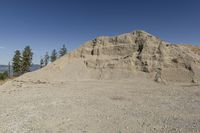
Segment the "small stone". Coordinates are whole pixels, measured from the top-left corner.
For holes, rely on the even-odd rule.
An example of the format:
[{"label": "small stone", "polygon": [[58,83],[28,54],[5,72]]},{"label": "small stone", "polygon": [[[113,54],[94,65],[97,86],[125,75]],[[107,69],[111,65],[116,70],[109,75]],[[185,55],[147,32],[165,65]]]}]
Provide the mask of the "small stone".
[{"label": "small stone", "polygon": [[192,79],[192,83],[197,83],[199,82],[195,79]]}]

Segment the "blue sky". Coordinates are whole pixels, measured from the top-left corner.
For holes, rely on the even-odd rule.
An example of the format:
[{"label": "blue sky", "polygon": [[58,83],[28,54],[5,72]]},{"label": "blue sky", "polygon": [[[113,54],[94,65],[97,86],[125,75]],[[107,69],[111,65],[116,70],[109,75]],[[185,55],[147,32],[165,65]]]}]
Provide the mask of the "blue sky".
[{"label": "blue sky", "polygon": [[51,52],[54,48],[59,49],[64,44],[66,44],[68,49],[72,50],[78,47],[87,41],[102,35],[108,35],[108,36],[120,34],[133,31],[138,29],[142,29],[172,43],[185,43],[198,45],[200,42],[200,0],[120,0],[46,0],[0,0],[0,64],[7,64],[12,58],[13,54],[16,49],[23,49],[26,45],[30,45],[34,53],[33,63],[39,63],[40,58],[47,51]]}]

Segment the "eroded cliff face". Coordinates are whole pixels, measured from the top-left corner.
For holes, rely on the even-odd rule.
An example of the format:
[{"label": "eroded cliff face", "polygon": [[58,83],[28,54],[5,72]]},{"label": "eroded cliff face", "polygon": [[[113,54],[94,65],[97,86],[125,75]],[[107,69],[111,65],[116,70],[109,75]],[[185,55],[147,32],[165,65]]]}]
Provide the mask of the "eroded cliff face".
[{"label": "eroded cliff face", "polygon": [[200,81],[200,52],[198,51],[199,47],[197,46],[181,45],[177,45],[171,44],[160,39],[150,34],[143,31],[136,31],[129,33],[112,37],[99,37],[93,40],[86,43],[79,48],[44,68],[36,72],[30,73],[24,75],[19,79],[26,80],[36,80],[55,81],[76,80],[99,79],[105,80],[107,79],[111,80],[118,79],[130,79],[141,76],[145,78],[149,78],[158,82],[196,82]]},{"label": "eroded cliff face", "polygon": [[139,72],[143,72],[147,74],[156,81],[160,82],[171,81],[177,81],[184,82],[186,81],[191,82],[195,82],[200,79],[200,57],[198,51],[194,47],[190,47],[186,45],[177,45],[171,44],[162,40],[143,31],[135,31],[135,32],[124,34],[119,36],[111,37],[99,37],[93,40],[88,42],[73,53],[72,54],[76,57],[84,58],[84,62],[88,69],[91,69],[99,73],[96,78],[104,79],[105,78],[128,78],[133,76]]}]

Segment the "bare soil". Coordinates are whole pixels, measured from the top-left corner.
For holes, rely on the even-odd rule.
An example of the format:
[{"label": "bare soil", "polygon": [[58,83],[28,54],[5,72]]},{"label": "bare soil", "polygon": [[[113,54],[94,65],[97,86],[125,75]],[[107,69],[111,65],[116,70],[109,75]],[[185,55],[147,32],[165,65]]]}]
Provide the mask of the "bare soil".
[{"label": "bare soil", "polygon": [[132,133],[142,133],[146,132],[151,133],[162,132],[169,133],[176,132],[185,133],[200,132],[200,86],[197,84],[176,84],[164,85],[153,82],[149,80],[134,79],[132,80],[104,81],[98,80],[59,82],[52,83],[42,82],[28,82],[15,80],[0,88],[0,132],[11,133],[15,132],[20,133],[32,132],[33,133],[51,133],[55,132],[64,133]]}]

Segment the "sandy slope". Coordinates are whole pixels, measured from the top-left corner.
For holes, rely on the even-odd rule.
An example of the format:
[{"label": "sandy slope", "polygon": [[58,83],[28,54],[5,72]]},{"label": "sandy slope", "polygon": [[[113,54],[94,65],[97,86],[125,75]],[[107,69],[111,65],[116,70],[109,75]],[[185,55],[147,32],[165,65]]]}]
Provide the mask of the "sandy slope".
[{"label": "sandy slope", "polygon": [[200,131],[200,86],[196,84],[186,85],[162,85],[148,80],[137,78],[135,78],[131,81],[99,81],[95,80],[81,81],[60,82],[55,83],[15,81],[0,89],[0,132],[4,132],[8,133],[14,132],[21,133],[25,132],[44,133],[58,132],[69,133],[114,133],[153,132],[175,132],[173,133],[182,132],[187,133],[192,132],[196,133]]}]

